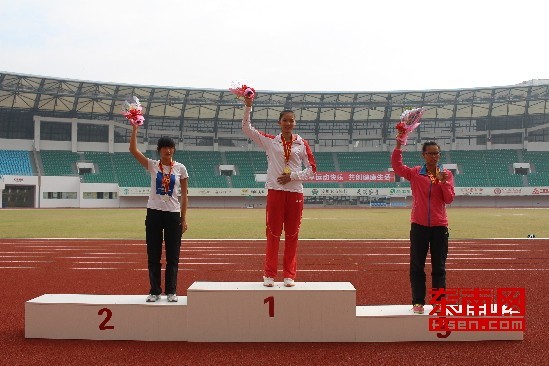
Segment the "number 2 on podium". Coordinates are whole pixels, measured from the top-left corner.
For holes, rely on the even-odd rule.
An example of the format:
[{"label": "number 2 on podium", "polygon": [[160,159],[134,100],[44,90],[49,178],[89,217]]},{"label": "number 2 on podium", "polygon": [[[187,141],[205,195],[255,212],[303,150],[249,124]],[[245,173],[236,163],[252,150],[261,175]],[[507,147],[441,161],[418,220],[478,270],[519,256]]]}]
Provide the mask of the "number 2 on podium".
[{"label": "number 2 on podium", "polygon": [[107,325],[107,324],[110,320],[112,316],[112,312],[110,309],[106,308],[103,308],[98,311],[98,315],[100,315],[100,316],[104,313],[106,313],[105,318],[100,324],[99,327],[100,330],[105,330],[114,329],[114,326],[112,325]]},{"label": "number 2 on podium", "polygon": [[264,299],[264,304],[269,303],[269,317],[274,317],[274,296],[270,296]]}]

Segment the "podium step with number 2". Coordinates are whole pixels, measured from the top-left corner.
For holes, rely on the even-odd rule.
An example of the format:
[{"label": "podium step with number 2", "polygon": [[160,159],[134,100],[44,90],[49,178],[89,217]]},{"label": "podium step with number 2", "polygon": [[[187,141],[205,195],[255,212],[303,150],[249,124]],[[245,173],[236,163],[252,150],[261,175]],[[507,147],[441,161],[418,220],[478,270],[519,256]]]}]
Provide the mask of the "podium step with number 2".
[{"label": "podium step with number 2", "polygon": [[46,294],[25,303],[25,338],[73,339],[112,340],[178,341],[187,341],[187,306],[186,297],[179,297],[179,303],[168,303],[165,296],[158,303],[146,303],[144,295],[92,295],[70,294]]}]

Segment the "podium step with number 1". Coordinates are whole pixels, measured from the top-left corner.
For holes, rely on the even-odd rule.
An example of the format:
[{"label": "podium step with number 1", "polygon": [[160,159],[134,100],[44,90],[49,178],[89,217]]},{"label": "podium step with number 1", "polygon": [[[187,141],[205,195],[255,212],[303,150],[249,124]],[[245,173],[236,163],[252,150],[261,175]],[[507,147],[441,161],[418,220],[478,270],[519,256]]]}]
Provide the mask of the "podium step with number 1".
[{"label": "podium step with number 1", "polygon": [[354,330],[356,314],[356,291],[352,284],[347,282],[300,282],[294,287],[284,287],[282,283],[275,283],[274,287],[265,287],[261,283],[245,282],[196,282],[187,290],[188,302],[188,329],[189,341],[207,341],[264,342],[268,341],[287,342],[299,341],[304,342],[339,342],[354,341]]}]

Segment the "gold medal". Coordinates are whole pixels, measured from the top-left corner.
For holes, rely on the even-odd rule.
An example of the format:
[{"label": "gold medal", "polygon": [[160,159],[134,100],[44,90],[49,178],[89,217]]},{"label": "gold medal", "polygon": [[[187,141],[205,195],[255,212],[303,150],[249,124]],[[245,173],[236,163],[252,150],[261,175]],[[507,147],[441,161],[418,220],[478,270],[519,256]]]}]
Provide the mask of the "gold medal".
[{"label": "gold medal", "polygon": [[290,174],[291,170],[288,164],[290,159],[291,154],[291,150],[293,138],[288,141],[285,140],[284,135],[281,134],[281,141],[283,146],[284,156],[286,164],[283,171],[283,174]]},{"label": "gold medal", "polygon": [[168,202],[169,200],[169,196],[167,195],[163,195],[163,200],[164,202]]}]

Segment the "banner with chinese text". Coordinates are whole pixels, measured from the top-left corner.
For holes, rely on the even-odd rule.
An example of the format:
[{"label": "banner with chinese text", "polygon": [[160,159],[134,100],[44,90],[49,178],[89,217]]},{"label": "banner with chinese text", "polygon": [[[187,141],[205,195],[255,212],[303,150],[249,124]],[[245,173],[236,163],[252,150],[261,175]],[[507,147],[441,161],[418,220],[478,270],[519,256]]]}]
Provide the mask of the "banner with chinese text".
[{"label": "banner with chinese text", "polygon": [[395,174],[392,172],[316,172],[314,178],[309,181],[320,182],[328,182],[326,183],[335,182],[395,182]]}]

